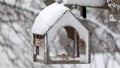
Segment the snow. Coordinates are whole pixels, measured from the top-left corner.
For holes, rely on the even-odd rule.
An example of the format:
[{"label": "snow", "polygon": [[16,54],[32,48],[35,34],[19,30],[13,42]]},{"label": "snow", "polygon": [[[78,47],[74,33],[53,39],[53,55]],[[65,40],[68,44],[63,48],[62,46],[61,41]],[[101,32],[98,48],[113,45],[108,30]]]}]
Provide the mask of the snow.
[{"label": "snow", "polygon": [[116,43],[119,49],[120,49],[120,39],[116,40]]},{"label": "snow", "polygon": [[[1,1],[1,0],[0,1],[2,3],[4,3],[4,1],[5,1],[6,5],[7,4],[11,6],[16,6],[16,8],[18,8],[32,12],[36,14],[40,12],[41,11],[30,6],[30,0],[29,3],[23,3],[19,5],[20,4],[16,4],[16,0],[7,0]],[[45,7],[45,5],[42,6]],[[25,2],[25,1],[24,0],[24,2]],[[5,19],[6,19],[6,18],[5,17]]]},{"label": "snow", "polygon": [[[91,21],[94,21],[92,23],[99,25],[102,31],[104,30],[109,33],[115,38],[120,38],[120,35],[119,34],[112,31],[106,26],[102,24],[94,19],[91,18]],[[101,36],[100,34],[103,34],[101,33],[99,34],[97,34]]]},{"label": "snow", "polygon": [[73,9],[71,10],[73,14],[77,17],[81,17],[79,16],[81,15],[79,9]]},{"label": "snow", "polygon": [[[96,29],[96,34],[97,32],[98,37],[102,37],[101,36],[103,33],[105,31],[112,35],[114,38],[115,39],[120,38],[120,37],[119,33],[116,33],[109,29],[109,27],[103,24],[102,23],[101,21],[97,20],[96,19],[97,15],[98,17],[99,12],[100,11],[96,12],[97,14],[92,15],[94,14],[88,14],[87,19],[88,20],[93,21],[91,23],[95,24],[99,26],[100,27]],[[114,21],[116,20],[112,20],[110,21]],[[111,14],[110,17],[112,17],[112,16]],[[112,19],[114,18],[110,18]],[[92,12],[93,12],[93,11],[92,10]]]},{"label": "snow", "polygon": [[41,11],[37,17],[33,25],[32,29],[32,33],[39,34],[43,35],[44,33],[48,31],[48,30],[52,25],[56,23],[56,22],[64,13],[65,12],[68,10],[70,10],[62,4],[54,3],[52,4]]},{"label": "snow", "polygon": [[[85,62],[86,60],[85,56],[83,54],[82,57],[78,58],[80,57],[77,57],[67,56],[67,53],[66,56],[61,55],[57,56],[59,55],[55,56],[50,56],[51,60],[64,60],[69,61],[67,60],[71,61],[69,60],[76,60],[74,61],[79,60],[81,61],[79,62]],[[81,55],[80,54],[80,56],[81,56]]]},{"label": "snow", "polygon": [[105,4],[106,0],[64,0],[62,1],[66,4],[75,4],[83,6],[103,6]]},{"label": "snow", "polygon": [[109,22],[110,21],[117,21],[111,13],[109,16],[110,18]]},{"label": "snow", "polygon": [[11,4],[11,5],[15,4],[16,0],[4,0],[5,2]]}]

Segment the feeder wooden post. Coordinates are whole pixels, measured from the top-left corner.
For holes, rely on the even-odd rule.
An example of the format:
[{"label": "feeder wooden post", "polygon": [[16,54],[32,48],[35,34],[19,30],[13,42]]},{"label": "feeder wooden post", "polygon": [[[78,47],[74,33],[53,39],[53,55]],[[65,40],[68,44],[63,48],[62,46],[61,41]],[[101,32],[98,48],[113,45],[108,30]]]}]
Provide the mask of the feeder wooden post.
[{"label": "feeder wooden post", "polygon": [[47,37],[47,34],[46,34],[44,39],[45,47],[45,58],[44,56],[45,60],[45,63],[49,63],[49,52],[50,50],[49,49]]},{"label": "feeder wooden post", "polygon": [[[33,58],[35,62],[36,60],[38,58],[36,57],[36,53],[33,53],[33,57],[35,57]],[[33,34],[33,43],[35,45],[35,35]],[[34,47],[36,47],[34,46]],[[34,48],[34,49],[36,49]]]},{"label": "feeder wooden post", "polygon": [[79,49],[79,37],[77,33],[77,56],[78,58],[80,54]]},{"label": "feeder wooden post", "polygon": [[83,18],[86,18],[87,17],[86,12],[86,7],[82,7],[82,14]]},{"label": "feeder wooden post", "polygon": [[40,36],[38,34],[35,38],[35,42],[36,50],[36,55],[39,55],[39,51],[40,43]]}]

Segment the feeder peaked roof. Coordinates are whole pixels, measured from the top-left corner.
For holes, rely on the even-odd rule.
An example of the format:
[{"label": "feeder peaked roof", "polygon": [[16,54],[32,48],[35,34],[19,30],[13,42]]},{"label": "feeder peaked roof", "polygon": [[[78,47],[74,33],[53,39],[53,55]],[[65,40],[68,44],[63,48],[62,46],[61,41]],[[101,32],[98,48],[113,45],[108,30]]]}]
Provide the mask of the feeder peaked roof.
[{"label": "feeder peaked roof", "polygon": [[88,6],[99,7],[104,6],[107,1],[108,0],[64,0],[62,1],[66,4],[74,4],[82,6]]},{"label": "feeder peaked roof", "polygon": [[78,32],[82,32],[81,31],[83,32],[81,33],[82,35],[84,31],[88,32],[90,31],[85,27],[87,26],[83,26],[85,25],[81,23],[83,22],[81,22],[77,19],[78,18],[74,16],[72,12],[73,11],[70,11],[66,6],[65,8],[64,4],[54,3],[53,4],[47,7],[41,11],[35,20],[35,21],[32,28],[32,33],[35,34],[43,35],[48,32],[54,27],[57,27],[53,29],[52,32],[53,33],[55,33],[57,29],[65,26],[71,26],[75,28]]},{"label": "feeder peaked roof", "polygon": [[70,10],[68,8],[63,5],[65,4],[63,4],[54,3],[50,5],[41,11],[35,20],[35,21],[32,28],[32,33],[37,34],[44,35],[44,33],[46,33],[50,27],[52,27],[63,14],[68,10]]}]

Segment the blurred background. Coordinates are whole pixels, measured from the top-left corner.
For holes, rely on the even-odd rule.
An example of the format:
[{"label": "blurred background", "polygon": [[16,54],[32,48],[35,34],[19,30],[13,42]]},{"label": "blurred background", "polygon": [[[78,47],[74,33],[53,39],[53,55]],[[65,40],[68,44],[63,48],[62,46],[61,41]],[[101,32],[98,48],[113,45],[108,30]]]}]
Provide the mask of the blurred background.
[{"label": "blurred background", "polygon": [[[92,21],[92,24],[91,22],[87,24],[93,33],[91,39],[90,39],[92,43],[90,49],[91,47],[91,63],[89,64],[42,64],[35,62],[33,62],[33,46],[32,34],[31,29],[35,19],[39,12],[47,6],[55,2],[55,0],[0,0],[0,68],[57,68],[55,67],[62,68],[120,68],[120,1],[118,0],[108,0],[107,2],[109,5],[110,9],[109,11],[105,9],[89,7],[87,9],[87,19]],[[76,8],[73,8],[72,10],[75,15],[80,18],[81,18],[81,10]]]}]

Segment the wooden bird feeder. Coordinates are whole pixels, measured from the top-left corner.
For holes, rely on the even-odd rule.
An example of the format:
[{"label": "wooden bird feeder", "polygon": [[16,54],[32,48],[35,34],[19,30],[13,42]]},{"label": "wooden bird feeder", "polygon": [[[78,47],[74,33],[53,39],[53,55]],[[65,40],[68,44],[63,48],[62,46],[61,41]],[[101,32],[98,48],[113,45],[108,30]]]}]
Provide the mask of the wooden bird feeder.
[{"label": "wooden bird feeder", "polygon": [[[62,9],[56,6],[59,9],[55,9],[55,7],[48,6],[48,8],[47,8],[42,11],[41,12],[36,19],[36,20],[33,26],[32,30],[33,34],[34,52],[34,61],[37,62],[51,64],[75,64],[90,63],[90,40],[89,40],[91,35],[90,34],[89,30],[75,17],[69,9],[67,9],[62,12],[61,12],[60,16],[56,16],[56,12],[53,11],[57,11]],[[52,23],[47,29],[44,24],[45,23],[49,24],[45,21],[40,21],[43,20],[43,17],[39,17],[42,16],[41,13],[47,13],[51,11],[52,11],[49,16],[51,15],[50,19],[49,19],[49,23]],[[52,22],[51,19],[55,17],[59,17],[54,19],[56,19],[56,21],[55,22]],[[48,12],[43,11],[49,8],[53,8],[50,10],[48,10]],[[45,18],[47,18],[48,17],[46,15]],[[64,5],[63,8],[66,8]]]}]

